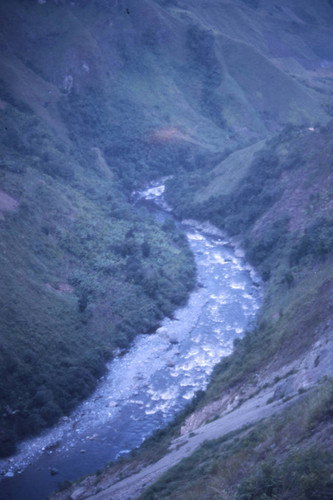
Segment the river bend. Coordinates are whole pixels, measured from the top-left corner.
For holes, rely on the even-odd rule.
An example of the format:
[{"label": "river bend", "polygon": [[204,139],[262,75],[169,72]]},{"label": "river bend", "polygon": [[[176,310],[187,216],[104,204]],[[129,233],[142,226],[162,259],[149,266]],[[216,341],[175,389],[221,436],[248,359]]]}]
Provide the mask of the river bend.
[{"label": "river bend", "polygon": [[[2,499],[21,500],[44,500],[57,486],[59,482],[76,479],[85,474],[93,472],[138,446],[155,430],[165,425],[187,404],[198,390],[206,387],[213,368],[221,358],[231,352],[234,339],[242,336],[245,328],[253,321],[260,304],[261,293],[258,278],[244,259],[243,254],[215,230],[200,227],[191,223],[183,226],[196,260],[199,287],[192,293],[186,306],[177,310],[173,319],[166,319],[154,335],[138,334],[129,352],[109,363],[107,374],[100,383],[95,393],[57,426],[38,437],[22,443],[16,456],[9,460],[0,461],[1,473],[4,478],[0,483],[0,495]],[[150,188],[141,193],[141,197],[156,201],[165,208],[163,201],[163,185]]]}]

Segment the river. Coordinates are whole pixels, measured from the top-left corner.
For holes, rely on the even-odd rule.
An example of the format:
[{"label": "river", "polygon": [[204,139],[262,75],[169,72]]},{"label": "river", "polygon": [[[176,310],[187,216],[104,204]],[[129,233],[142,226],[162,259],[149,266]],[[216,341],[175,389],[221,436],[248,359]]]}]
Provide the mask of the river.
[{"label": "river", "polygon": [[[261,292],[259,279],[244,259],[243,254],[214,228],[190,222],[182,225],[196,260],[199,287],[192,293],[186,306],[177,310],[173,319],[165,319],[154,335],[139,334],[128,352],[109,363],[107,374],[100,382],[94,394],[59,424],[38,437],[21,443],[18,454],[11,459],[0,461],[2,480],[0,484],[0,499],[5,500],[43,500],[63,481],[76,479],[88,473],[93,472],[137,447],[155,430],[165,425],[189,402],[197,391],[206,387],[213,368],[221,358],[231,353],[234,339],[242,336],[245,328],[253,321],[261,301]],[[155,202],[165,209],[163,198],[164,185],[159,185],[145,190],[137,197]]]}]

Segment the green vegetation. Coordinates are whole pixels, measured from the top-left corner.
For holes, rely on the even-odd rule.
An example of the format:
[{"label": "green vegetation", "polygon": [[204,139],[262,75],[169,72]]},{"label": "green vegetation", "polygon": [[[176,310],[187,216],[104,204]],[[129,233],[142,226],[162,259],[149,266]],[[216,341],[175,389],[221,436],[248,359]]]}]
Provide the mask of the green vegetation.
[{"label": "green vegetation", "polygon": [[5,163],[1,173],[1,184],[5,192],[19,193],[20,207],[14,212],[6,212],[1,223],[1,282],[0,286],[2,334],[0,358],[1,384],[1,454],[12,452],[16,440],[55,422],[63,414],[67,414],[79,401],[93,390],[97,379],[103,374],[106,360],[110,358],[117,347],[126,348],[137,333],[151,331],[165,315],[171,315],[174,309],[183,303],[194,284],[195,267],[187,242],[177,229],[163,226],[147,213],[131,207],[114,183],[91,174],[81,182],[77,177],[70,182],[29,167],[23,172],[10,172]]},{"label": "green vegetation", "polygon": [[329,474],[332,464],[332,457],[329,453],[321,451],[318,447],[314,447],[301,453],[299,452],[290,453],[287,459],[281,464],[276,465],[270,461],[262,463],[259,471],[248,479],[242,482],[237,493],[237,499],[251,500],[258,499],[262,500],[269,498],[294,498],[320,500],[331,496],[332,488],[333,484],[330,478]]},{"label": "green vegetation", "polygon": [[[164,316],[171,316],[176,307],[184,304],[195,282],[195,265],[185,237],[173,226],[159,222],[143,208],[133,208],[128,200],[131,190],[155,177],[168,173],[173,156],[178,154],[177,149],[162,148],[154,160],[154,148],[148,150],[134,120],[130,131],[126,114],[115,123],[106,86],[99,88],[92,83],[79,90],[57,89],[49,81],[49,67],[44,57],[45,45],[32,43],[30,48],[28,70],[12,60],[2,72],[0,113],[5,124],[0,131],[2,154],[0,168],[0,270],[1,333],[0,354],[0,456],[14,452],[17,441],[37,432],[56,422],[92,392],[98,379],[103,375],[106,362],[120,349],[127,349],[138,332],[152,333]],[[27,11],[27,23],[33,23],[35,16],[40,16],[35,29],[42,38],[51,27],[52,14],[58,7],[49,5],[43,12],[41,6],[35,5],[33,11]],[[14,2],[3,13],[6,18],[25,5]],[[78,24],[67,10],[63,31]],[[26,47],[16,48],[24,60]],[[49,50],[59,54],[60,48],[49,45]],[[6,28],[8,40],[12,36],[9,23]],[[18,72],[17,80],[9,76],[12,70]],[[28,94],[31,90],[39,93],[39,97]],[[124,110],[124,105],[120,105],[120,115]]]},{"label": "green vegetation", "polygon": [[[332,192],[330,159],[333,153],[332,123],[313,133],[304,128],[288,127],[266,144],[254,157],[235,185],[217,198],[214,175],[222,175],[224,162],[228,166],[230,157],[223,161],[217,169],[203,172],[199,169],[179,180],[175,178],[168,182],[166,196],[170,203],[175,203],[179,214],[212,221],[242,242],[250,262],[258,269],[266,283],[263,308],[253,328],[234,343],[234,352],[215,367],[207,391],[198,399],[197,408],[202,407],[218,398],[231,388],[239,388],[266,367],[274,358],[276,367],[295,359],[311,346],[330,325],[330,296],[332,292],[332,217],[331,206]],[[332,388],[330,382],[323,385],[317,398],[313,398],[313,392],[281,417],[272,419],[245,438],[231,439],[229,444],[209,442],[190,458],[165,476],[143,494],[141,498],[224,498],[228,499],[283,498],[330,498],[332,487],[330,472],[332,465],[332,441],[324,441],[330,432],[329,424],[332,402]],[[205,198],[201,198],[200,177],[205,181]],[[321,435],[318,443],[313,437],[317,431]]]},{"label": "green vegetation", "polygon": [[[206,394],[200,404],[204,404],[218,396],[225,389],[245,381],[249,375],[255,373],[277,354],[285,360],[296,357],[314,341],[314,332],[329,320],[329,314],[325,305],[329,302],[332,278],[332,221],[330,203],[332,196],[332,186],[329,180],[331,166],[327,160],[333,154],[332,123],[314,133],[304,128],[288,127],[267,142],[263,148],[254,154],[252,161],[235,186],[223,195],[216,198],[213,178],[217,171],[203,172],[198,169],[195,173],[168,181],[166,196],[169,202],[176,205],[179,214],[212,221],[220,228],[237,237],[245,248],[248,259],[260,273],[266,284],[266,290],[263,309],[254,328],[235,343],[235,352],[216,367]],[[206,200],[200,201],[200,180],[203,176],[206,181]],[[229,169],[229,157],[220,164],[218,172],[220,176],[224,161]],[[213,195],[208,197],[210,185]],[[295,192],[300,200],[295,202]]]},{"label": "green vegetation", "polygon": [[[0,131],[0,293],[1,315],[0,366],[0,455],[13,453],[17,441],[56,422],[92,391],[106,364],[118,349],[127,348],[138,331],[151,332],[163,316],[183,304],[194,283],[195,266],[186,242],[174,226],[158,222],[143,209],[134,210],[129,201],[131,191],[160,176],[174,175],[167,185],[167,198],[179,216],[207,219],[237,238],[266,283],[264,307],[253,330],[235,343],[235,352],[216,367],[208,391],[194,403],[201,406],[252,377],[273,358],[277,366],[295,358],[320,337],[331,317],[333,228],[332,223],[332,123],[326,124],[332,114],[331,42],[332,6],[325,0],[298,3],[246,0],[226,2],[148,0],[123,2],[102,0],[54,1],[2,0],[0,7],[1,26]],[[300,451],[278,444],[284,432],[291,444],[296,442],[285,421],[272,428],[273,422],[224,443],[210,443],[178,477],[183,483],[179,498],[187,498],[190,483],[196,498],[207,498],[207,484],[212,497],[265,498],[308,494],[325,496],[331,485],[327,470],[332,463],[324,444],[310,442]],[[149,460],[159,453],[179,424],[154,436],[145,449]],[[320,400],[315,400],[316,425],[327,425]],[[289,414],[291,425],[299,422],[297,411]],[[162,498],[166,490],[164,484],[152,497]],[[298,414],[312,406],[308,397]],[[191,478],[185,485],[184,473]]]},{"label": "green vegetation", "polygon": [[163,475],[161,479],[143,493],[140,498],[144,500],[163,499],[226,499],[231,500],[278,499],[330,499],[333,487],[331,473],[333,462],[331,447],[332,443],[322,433],[322,427],[329,422],[332,409],[332,381],[327,380],[322,382],[317,393],[312,392],[304,396],[279,415],[240,432],[230,434],[220,439],[207,442],[191,456]]}]

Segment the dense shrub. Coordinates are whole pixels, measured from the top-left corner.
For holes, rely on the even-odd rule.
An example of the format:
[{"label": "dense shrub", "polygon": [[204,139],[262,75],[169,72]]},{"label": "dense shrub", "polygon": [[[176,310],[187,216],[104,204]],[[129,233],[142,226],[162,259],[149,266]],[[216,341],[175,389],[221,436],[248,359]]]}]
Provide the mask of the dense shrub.
[{"label": "dense shrub", "polygon": [[290,254],[290,261],[291,265],[297,265],[304,257],[310,257],[316,259],[324,259],[333,251],[333,221],[325,218],[319,218],[309,225],[305,230],[303,235],[297,243],[293,247]]},{"label": "dense shrub", "polygon": [[267,461],[262,463],[257,473],[248,478],[241,483],[238,489],[236,500],[251,500],[288,499],[292,498],[296,500],[318,500],[329,499],[333,497],[333,481],[331,476],[331,472],[333,463],[333,457],[331,453],[320,450],[314,447],[302,453],[296,451],[289,454],[288,458],[279,464],[271,461]]}]

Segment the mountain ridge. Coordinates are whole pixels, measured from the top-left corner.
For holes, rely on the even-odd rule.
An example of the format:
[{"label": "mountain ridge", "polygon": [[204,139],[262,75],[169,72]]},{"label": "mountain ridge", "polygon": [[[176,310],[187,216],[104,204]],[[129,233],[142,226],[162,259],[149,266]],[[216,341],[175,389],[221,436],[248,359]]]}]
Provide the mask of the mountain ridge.
[{"label": "mountain ridge", "polygon": [[[5,125],[0,129],[1,263],[0,295],[2,304],[1,379],[1,454],[13,453],[16,441],[51,424],[91,392],[115,348],[126,348],[139,328],[148,331],[185,300],[194,283],[194,264],[183,237],[178,233],[144,220],[144,214],[135,214],[129,203],[131,192],[155,178],[172,175],[165,194],[178,216],[208,219],[237,237],[266,282],[265,304],[256,329],[235,348],[235,353],[215,369],[211,384],[199,407],[240,383],[274,357],[281,361],[291,346],[296,356],[310,347],[330,313],[330,268],[332,244],[332,181],[331,170],[333,95],[332,2],[275,1],[243,0],[218,2],[174,0],[112,1],[52,1],[4,0],[0,7],[0,111]],[[47,370],[57,365],[52,384]],[[54,341],[56,354],[49,352],[49,337]],[[28,380],[28,392],[21,387]]]}]

